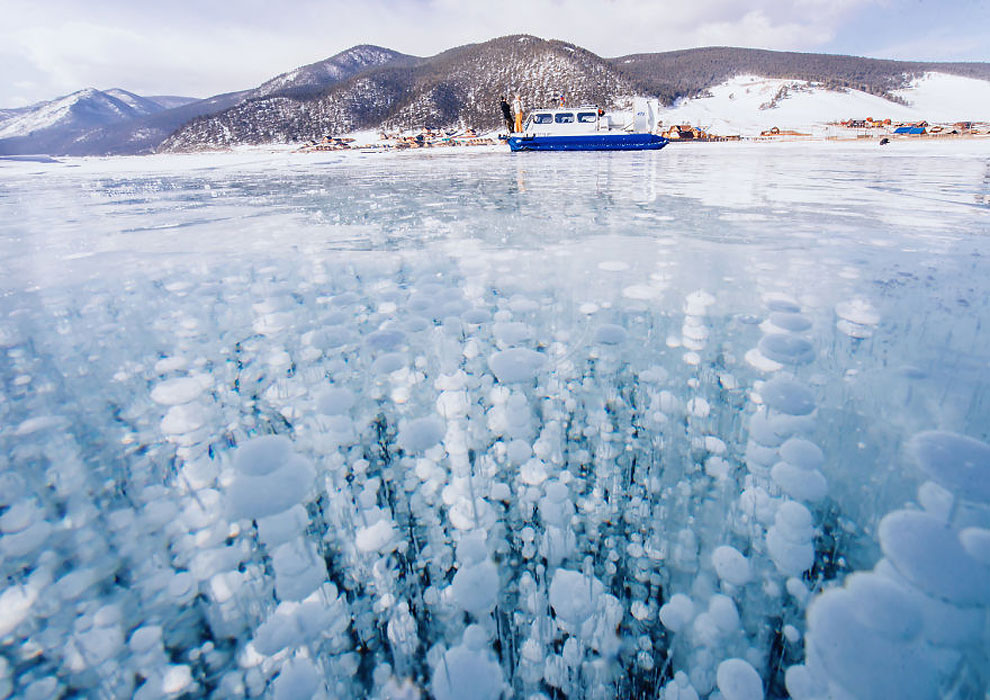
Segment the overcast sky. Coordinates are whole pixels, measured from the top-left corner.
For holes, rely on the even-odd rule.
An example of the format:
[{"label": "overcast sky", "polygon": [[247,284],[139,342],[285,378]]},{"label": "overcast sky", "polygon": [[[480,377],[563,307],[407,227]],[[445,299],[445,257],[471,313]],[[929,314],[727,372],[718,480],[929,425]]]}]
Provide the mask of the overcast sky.
[{"label": "overcast sky", "polygon": [[200,97],[252,87],[281,72],[328,57],[357,44],[372,43],[423,57],[453,47],[517,32],[570,41],[606,57],[715,45],[851,54],[909,60],[990,61],[990,0],[683,0],[315,0],[87,0],[0,0],[0,107],[22,106],[88,87],[119,87],[146,95],[170,94]]}]

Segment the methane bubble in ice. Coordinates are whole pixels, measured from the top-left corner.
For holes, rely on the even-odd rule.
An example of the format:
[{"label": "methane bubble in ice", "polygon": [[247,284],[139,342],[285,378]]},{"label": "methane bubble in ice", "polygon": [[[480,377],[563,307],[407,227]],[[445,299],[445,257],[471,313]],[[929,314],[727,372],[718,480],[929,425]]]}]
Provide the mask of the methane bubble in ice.
[{"label": "methane bubble in ice", "polygon": [[811,343],[801,337],[788,334],[779,334],[775,333],[764,336],[759,343],[758,349],[766,357],[781,364],[804,364],[814,359],[814,352]]},{"label": "methane bubble in ice", "polygon": [[908,449],[924,472],[943,486],[962,498],[990,504],[990,445],[979,440],[945,431],[930,431],[917,434],[908,442]]},{"label": "methane bubble in ice", "polygon": [[805,316],[799,313],[789,312],[776,312],[770,314],[769,319],[772,324],[778,328],[792,332],[802,332],[811,328],[811,321]]},{"label": "methane bubble in ice", "polygon": [[720,663],[717,670],[717,685],[725,700],[760,700],[764,697],[762,681],[759,675],[750,663],[742,659],[732,658]]},{"label": "methane bubble in ice", "polygon": [[901,575],[932,596],[965,605],[990,605],[990,568],[975,560],[963,547],[956,532],[943,522],[923,512],[902,510],[887,514],[879,524],[879,539],[884,553]]},{"label": "methane bubble in ice", "polygon": [[604,324],[597,329],[595,333],[595,342],[605,345],[618,345],[624,342],[628,336],[628,332],[623,327],[612,324]]},{"label": "methane bubble in ice", "polygon": [[531,381],[542,368],[546,362],[546,355],[527,348],[512,348],[494,353],[489,359],[489,366],[500,383],[514,383]]},{"label": "methane bubble in ice", "polygon": [[479,700],[494,700],[502,695],[503,676],[501,668],[491,653],[484,649],[478,649],[462,644],[447,650],[433,667],[431,686],[434,697],[438,700],[459,700],[463,698],[475,698]]},{"label": "methane bubble in ice", "polygon": [[398,438],[401,446],[408,452],[417,452],[425,450],[437,444],[443,436],[444,427],[442,422],[436,417],[425,417],[411,420],[401,425]]},{"label": "methane bubble in ice", "polygon": [[292,444],[288,437],[276,435],[268,435],[251,439],[239,446],[234,457],[233,466],[239,473],[251,476],[259,476],[271,473],[285,463],[292,454]]},{"label": "methane bubble in ice", "polygon": [[724,545],[716,548],[712,554],[712,562],[719,578],[737,586],[742,586],[749,582],[752,576],[749,560],[733,547]]},{"label": "methane bubble in ice", "polygon": [[794,437],[789,439],[780,446],[779,452],[781,457],[788,463],[805,470],[812,470],[820,468],[824,463],[824,454],[818,446],[807,440],[798,437]]},{"label": "methane bubble in ice", "polygon": [[765,383],[760,391],[761,396],[768,406],[778,412],[792,416],[804,416],[813,412],[815,408],[815,400],[811,391],[801,384],[792,380],[782,377],[776,377]]},{"label": "methane bubble in ice", "polygon": [[341,387],[330,387],[322,391],[319,395],[317,401],[317,407],[319,412],[325,415],[341,415],[347,413],[353,406],[356,400],[354,394],[349,389]]}]

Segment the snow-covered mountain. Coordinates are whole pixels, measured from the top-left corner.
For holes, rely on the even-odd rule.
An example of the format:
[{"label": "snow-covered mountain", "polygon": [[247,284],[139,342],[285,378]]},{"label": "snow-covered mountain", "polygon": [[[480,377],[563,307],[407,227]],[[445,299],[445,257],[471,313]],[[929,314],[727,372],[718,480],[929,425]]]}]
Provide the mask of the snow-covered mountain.
[{"label": "snow-covered mountain", "polygon": [[455,48],[424,60],[399,62],[365,70],[312,98],[284,94],[248,102],[184,126],[162,144],[162,150],[183,150],[222,147],[242,143],[292,142],[365,128],[403,129],[426,125],[439,127],[466,126],[489,128],[500,125],[499,97],[519,93],[527,106],[551,104],[563,91],[573,103],[613,104],[634,93],[634,84],[607,60],[573,44],[518,35]]},{"label": "snow-covered mountain", "polygon": [[359,45],[327,59],[307,65],[279,75],[267,81],[249,93],[248,99],[267,97],[273,95],[300,95],[311,94],[350,77],[370,67],[404,62],[410,65],[420,60],[382,47],[370,45]]},{"label": "snow-covered mountain", "polygon": [[746,75],[736,76],[710,88],[703,96],[679,99],[672,107],[658,109],[658,117],[666,125],[689,124],[719,135],[755,136],[774,127],[815,135],[835,133],[834,123],[842,120],[871,118],[875,120],[948,122],[957,121],[990,121],[990,81],[935,72],[929,72],[910,81],[906,87],[894,91],[897,102],[859,90],[827,88],[822,83]]},{"label": "snow-covered mountain", "polygon": [[143,97],[118,89],[104,91],[86,90],[29,108],[0,111],[0,154],[39,153],[78,155],[127,154],[150,152],[175,130],[202,117],[246,103],[286,95],[311,97],[367,68],[388,64],[411,65],[420,59],[379,47],[362,44],[332,57],[277,76],[254,89],[223,94],[202,100],[173,96]]},{"label": "snow-covered mountain", "polygon": [[[569,102],[621,107],[635,96],[653,98],[665,122],[711,126],[717,133],[752,135],[769,128],[798,129],[841,119],[881,115],[897,119],[985,119],[990,100],[983,96],[990,87],[990,64],[932,64],[878,60],[855,57],[764,51],[721,47],[605,59],[572,44],[526,36],[511,36],[453,49],[433,57],[369,68],[318,93],[284,91],[243,102],[227,110],[185,125],[163,143],[162,150],[192,150],[240,144],[287,143],[365,129],[409,129],[423,126],[497,128],[502,121],[497,105],[499,95],[520,93],[526,106],[550,105],[564,92]],[[296,78],[304,68],[269,82],[278,86]]]},{"label": "snow-covered mountain", "polygon": [[719,47],[605,58],[572,44],[519,34],[455,48],[428,58],[411,57],[379,46],[359,45],[330,58],[283,73],[254,88],[190,102],[185,98],[145,98],[118,90],[86,90],[29,108],[0,111],[0,152],[83,155],[223,148],[239,144],[289,143],[367,129],[411,129],[420,127],[493,129],[501,125],[498,97],[520,93],[527,108],[555,103],[562,92],[570,104],[595,104],[611,108],[627,106],[634,97],[653,99],[665,124],[688,123],[722,134],[752,135],[769,128],[807,130],[835,120],[870,116],[903,120],[985,120],[990,118],[990,63],[925,63]]},{"label": "snow-covered mountain", "polygon": [[24,136],[37,132],[54,129],[66,131],[89,129],[129,120],[155,113],[164,109],[160,104],[121,89],[103,91],[87,88],[54,100],[37,104],[22,110],[0,123],[0,139]]}]

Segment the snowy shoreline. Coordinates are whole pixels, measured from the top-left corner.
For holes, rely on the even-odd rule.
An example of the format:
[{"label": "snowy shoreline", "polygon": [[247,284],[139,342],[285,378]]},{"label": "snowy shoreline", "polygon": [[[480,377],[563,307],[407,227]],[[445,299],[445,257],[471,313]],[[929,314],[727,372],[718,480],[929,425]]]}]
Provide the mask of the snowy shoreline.
[{"label": "snowy shoreline", "polygon": [[[444,147],[398,150],[355,148],[349,150],[300,152],[296,146],[269,144],[210,151],[113,156],[0,156],[0,170],[29,169],[82,168],[95,171],[110,170],[123,172],[149,170],[179,171],[220,166],[245,167],[258,166],[267,167],[275,163],[294,165],[350,163],[382,158],[404,160],[502,155],[508,157],[510,152],[507,146]],[[774,152],[785,150],[848,152],[879,155],[913,154],[959,156],[971,155],[983,157],[990,155],[990,136],[973,136],[892,138],[888,145],[880,147],[878,138],[825,139],[821,138],[745,139],[738,141],[673,143],[656,155],[661,158],[674,153],[718,153]],[[547,154],[514,154],[513,158],[524,162],[546,158]],[[566,154],[568,158],[588,158],[590,154]],[[619,158],[636,157],[631,154],[618,154]]]}]

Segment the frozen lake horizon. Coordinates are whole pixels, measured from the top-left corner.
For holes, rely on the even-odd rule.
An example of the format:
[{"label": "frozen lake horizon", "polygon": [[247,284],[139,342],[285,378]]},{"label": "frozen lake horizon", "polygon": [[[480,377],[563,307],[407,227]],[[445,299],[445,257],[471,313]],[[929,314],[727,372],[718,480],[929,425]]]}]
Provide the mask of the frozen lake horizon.
[{"label": "frozen lake horizon", "polygon": [[639,153],[229,153],[0,163],[0,568],[0,698],[92,694],[104,697],[571,697],[713,698],[984,697],[990,648],[990,141],[935,143],[700,144]]}]

